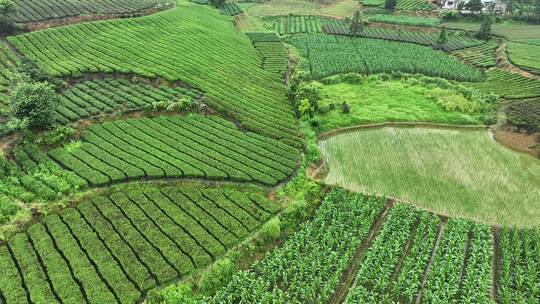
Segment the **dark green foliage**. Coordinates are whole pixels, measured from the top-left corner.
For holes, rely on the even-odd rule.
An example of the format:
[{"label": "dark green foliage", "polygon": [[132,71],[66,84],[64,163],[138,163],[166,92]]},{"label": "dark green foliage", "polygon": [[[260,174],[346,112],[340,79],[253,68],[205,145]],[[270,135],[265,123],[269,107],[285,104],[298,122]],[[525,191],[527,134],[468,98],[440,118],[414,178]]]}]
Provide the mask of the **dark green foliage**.
[{"label": "dark green foliage", "polygon": [[492,18],[490,15],[485,14],[482,18],[482,21],[481,26],[477,33],[474,35],[479,39],[488,40],[491,32]]},{"label": "dark green foliage", "polygon": [[228,259],[223,259],[218,261],[207,271],[202,274],[199,284],[199,288],[202,293],[206,295],[211,295],[215,293],[218,289],[226,285],[231,279],[236,272],[236,268],[234,264]]},{"label": "dark green foliage", "polygon": [[387,9],[391,10],[395,9],[398,2],[397,0],[385,0],[385,5],[384,3],[385,9]]},{"label": "dark green foliage", "polygon": [[439,36],[437,40],[437,43],[441,45],[446,44],[448,41],[448,37],[446,27],[443,26],[439,34]]},{"label": "dark green foliage", "polygon": [[465,9],[475,13],[481,12],[484,7],[484,6],[481,0],[471,0],[465,4],[464,7]]},{"label": "dark green foliage", "polygon": [[19,83],[15,88],[10,97],[11,114],[16,118],[32,127],[45,127],[52,124],[55,110],[61,102],[60,96],[56,93],[54,88],[51,84],[45,83]]},{"label": "dark green foliage", "polygon": [[351,21],[350,27],[349,29],[350,33],[354,36],[358,36],[359,33],[363,30],[362,15],[360,11],[356,11]]},{"label": "dark green foliage", "polygon": [[15,3],[11,0],[0,0],[0,33],[1,35],[10,34],[13,32],[14,28],[14,23],[11,21],[9,17],[16,12]]}]

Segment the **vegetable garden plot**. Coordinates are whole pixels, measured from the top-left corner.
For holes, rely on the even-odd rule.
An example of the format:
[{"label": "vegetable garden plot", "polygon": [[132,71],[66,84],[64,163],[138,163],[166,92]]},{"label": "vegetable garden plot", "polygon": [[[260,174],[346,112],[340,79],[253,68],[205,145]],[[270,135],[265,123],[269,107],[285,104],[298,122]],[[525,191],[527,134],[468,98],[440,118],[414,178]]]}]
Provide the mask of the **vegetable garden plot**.
[{"label": "vegetable garden plot", "polygon": [[500,233],[500,255],[499,260],[500,266],[499,281],[497,286],[499,298],[499,302],[503,304],[518,303],[536,303],[540,297],[540,291],[538,287],[538,280],[540,273],[540,230],[522,230],[502,229]]},{"label": "vegetable garden plot", "polygon": [[[5,245],[0,246],[0,264],[2,271],[0,278],[0,291],[3,303],[137,303],[145,291],[159,284],[181,277],[212,262],[281,209],[256,193],[228,189],[217,189],[192,185],[166,188],[147,187],[137,190],[116,192],[109,196],[101,196],[81,204],[75,208],[67,208],[59,214],[47,216],[43,222],[31,226],[26,233],[19,233]],[[235,235],[236,227],[244,227],[247,232],[239,237]],[[221,230],[213,229],[217,222]]]},{"label": "vegetable garden plot", "polygon": [[[482,41],[464,36],[463,33],[458,32],[454,32],[448,35],[448,41],[441,45],[437,42],[439,36],[439,32],[429,33],[417,32],[413,31],[385,29],[364,27],[362,31],[357,34],[358,37],[373,38],[395,41],[407,42],[440,48],[446,51],[451,51],[479,45],[486,43]],[[324,25],[323,28],[324,33],[340,35],[351,35],[349,28],[345,25]]]},{"label": "vegetable garden plot", "polygon": [[[396,10],[411,11],[432,11],[436,9],[434,5],[425,0],[397,0]],[[384,0],[364,0],[360,2],[365,6],[384,6],[385,2]]]},{"label": "vegetable garden plot", "polygon": [[10,77],[9,73],[14,67],[18,60],[16,56],[4,43],[0,43],[0,107],[7,106],[10,82]]},{"label": "vegetable garden plot", "polygon": [[371,22],[385,23],[392,24],[412,26],[430,27],[434,27],[440,24],[440,19],[436,18],[422,17],[418,17],[403,15],[379,14],[376,14],[368,16],[368,20]]},{"label": "vegetable garden plot", "polygon": [[473,85],[485,91],[492,92],[508,99],[515,99],[539,97],[540,95],[540,80],[526,77],[516,73],[496,68],[487,71],[487,81]]},{"label": "vegetable garden plot", "polygon": [[167,6],[171,5],[171,0],[135,0],[131,1],[115,0],[42,0],[38,1],[32,0],[17,0],[15,3],[16,12],[11,18],[16,22],[24,23],[31,22],[35,22],[92,14],[127,14],[136,13],[145,10],[162,6]]},{"label": "vegetable garden plot", "polygon": [[[260,60],[248,37],[235,29],[230,18],[208,7],[190,3],[180,3],[176,8],[149,16],[137,18],[91,22],[29,33],[9,38],[11,42],[25,55],[36,60],[45,71],[56,76],[72,76],[94,72],[134,74],[150,78],[161,77],[169,81],[181,81],[192,87],[205,92],[204,102],[215,109],[239,121],[248,129],[269,137],[280,139],[289,144],[297,146],[301,144],[300,133],[297,129],[293,110],[285,95],[285,86],[273,80],[272,74],[262,69]],[[147,52],[149,40],[155,47],[154,52]]]},{"label": "vegetable garden plot", "polygon": [[242,9],[235,3],[233,2],[231,3],[225,3],[220,9],[221,12],[226,15],[231,16],[237,15],[241,13],[242,13]]},{"label": "vegetable garden plot", "polygon": [[521,43],[513,42],[507,42],[507,51],[509,60],[514,64],[522,68],[523,69],[535,74],[540,74],[540,46]]},{"label": "vegetable garden plot", "polygon": [[483,76],[479,71],[466,65],[455,58],[430,48],[411,44],[372,39],[335,36],[316,34],[296,35],[285,41],[298,48],[302,55],[307,59],[304,68],[309,71],[313,79],[318,79],[337,74],[351,72],[356,72],[366,74],[380,73],[382,72],[389,73],[397,71],[409,73],[416,73],[456,80],[471,81],[480,81]]},{"label": "vegetable garden plot", "polygon": [[289,66],[288,52],[283,43],[279,39],[275,33],[248,33],[248,35],[253,42],[259,56],[263,63],[262,64],[263,69],[268,71],[275,75],[276,81],[283,81],[284,76]]},{"label": "vegetable garden plot", "polygon": [[451,54],[466,62],[471,64],[475,66],[485,68],[495,66],[496,62],[495,53],[499,45],[497,41],[492,40],[490,42],[476,46],[470,47],[451,52]]},{"label": "vegetable garden plot", "polygon": [[520,128],[524,128],[531,131],[536,131],[540,130],[540,98],[533,99],[529,99],[515,102],[510,105],[506,110],[506,115],[507,123],[516,126]]},{"label": "vegetable garden plot", "polygon": [[[168,117],[121,120],[92,126],[81,135],[82,141],[79,146],[70,145],[66,148],[58,148],[49,152],[51,157],[86,180],[92,185],[105,185],[112,182],[120,182],[137,179],[172,178],[188,177],[261,183],[267,185],[273,185],[289,176],[296,167],[297,150],[278,141],[266,138],[264,142],[257,136],[239,131],[233,124],[220,118],[206,118],[194,115],[189,117]],[[274,145],[273,149],[265,148],[269,145]]]},{"label": "vegetable garden plot", "polygon": [[322,303],[327,302],[340,282],[343,271],[348,267],[356,249],[369,232],[370,228],[382,211],[384,206],[384,199],[355,194],[339,189],[334,189],[325,198],[313,220],[304,225],[280,248],[274,250],[263,260],[255,265],[248,271],[239,272],[226,287],[219,291],[216,296],[207,302],[214,303],[260,303],[272,298],[272,303]]},{"label": "vegetable garden plot", "polygon": [[63,93],[63,102],[56,110],[56,122],[63,124],[74,122],[80,119],[87,118],[111,112],[143,109],[152,106],[153,103],[165,101],[175,102],[182,98],[187,98],[191,100],[201,99],[202,93],[196,90],[179,87],[170,88],[165,86],[155,87],[149,84],[141,83],[132,83],[126,80],[108,78],[108,79],[88,81],[77,84]]}]

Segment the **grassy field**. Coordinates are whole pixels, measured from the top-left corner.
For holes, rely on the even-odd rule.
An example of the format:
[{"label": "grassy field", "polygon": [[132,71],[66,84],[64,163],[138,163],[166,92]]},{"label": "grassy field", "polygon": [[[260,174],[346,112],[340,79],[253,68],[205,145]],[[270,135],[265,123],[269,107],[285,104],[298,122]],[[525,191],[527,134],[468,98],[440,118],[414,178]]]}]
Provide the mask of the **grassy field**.
[{"label": "grassy field", "polygon": [[[480,120],[464,113],[446,111],[437,101],[437,97],[429,95],[432,89],[419,85],[412,85],[399,81],[367,81],[360,84],[353,84],[345,82],[323,86],[323,93],[324,97],[319,106],[323,113],[320,118],[320,131],[323,132],[337,128],[360,124],[388,122],[432,122],[450,124],[481,124]],[[350,106],[350,113],[344,114],[341,109],[341,105],[345,100]],[[440,94],[459,97],[453,91],[440,89]],[[330,109],[332,104],[334,109]]]},{"label": "grassy field", "polygon": [[240,7],[245,10],[248,15],[259,16],[271,16],[295,14],[296,15],[325,15],[339,17],[349,17],[353,15],[355,11],[360,8],[359,2],[355,0],[340,0],[327,4],[320,3],[313,1],[291,0],[276,0],[272,1],[255,3],[239,3]]},{"label": "grassy field", "polygon": [[[540,39],[540,25],[534,25],[518,23],[498,23],[492,25],[492,33],[497,35],[501,35],[510,40],[517,41],[523,41],[536,40]],[[472,31],[477,31],[480,27],[480,23],[466,22],[453,22],[449,23],[444,24],[450,28],[454,28]]]},{"label": "grassy field", "polygon": [[495,224],[531,227],[540,225],[540,163],[531,156],[515,153],[493,142],[484,130],[467,131],[415,128],[380,128],[346,133],[321,141],[320,147],[329,167],[329,173],[325,179],[327,183],[340,185],[352,190],[372,193],[376,192],[410,202],[420,207],[450,216],[458,216]]}]

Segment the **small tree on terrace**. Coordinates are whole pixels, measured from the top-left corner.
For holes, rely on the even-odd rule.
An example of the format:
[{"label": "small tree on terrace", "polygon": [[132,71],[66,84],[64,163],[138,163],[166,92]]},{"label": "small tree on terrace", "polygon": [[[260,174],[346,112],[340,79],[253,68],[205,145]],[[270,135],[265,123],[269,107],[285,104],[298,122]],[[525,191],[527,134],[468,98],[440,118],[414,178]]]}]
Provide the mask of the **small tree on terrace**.
[{"label": "small tree on terrace", "polygon": [[448,38],[447,31],[445,27],[446,26],[443,26],[439,35],[438,40],[437,38],[437,43],[440,45],[442,45],[448,42]]},{"label": "small tree on terrace", "polygon": [[473,13],[477,13],[481,12],[484,6],[481,0],[470,0],[469,2],[464,5],[464,8],[472,12]]},{"label": "small tree on terrace", "polygon": [[362,32],[363,29],[362,16],[360,11],[356,11],[351,22],[350,27],[350,33],[354,36],[358,36],[360,32]]},{"label": "small tree on terrace", "polygon": [[394,10],[397,4],[397,0],[385,0],[385,9]]},{"label": "small tree on terrace", "polygon": [[491,30],[492,21],[491,16],[490,16],[486,14],[486,15],[483,16],[481,26],[479,30],[476,34],[475,36],[479,39],[488,40]]},{"label": "small tree on terrace", "polygon": [[15,120],[19,121],[21,126],[38,127],[46,127],[51,125],[54,119],[55,108],[61,103],[61,98],[56,92],[54,86],[46,82],[30,83],[23,82],[18,84],[17,84],[10,97],[10,104],[11,114]]},{"label": "small tree on terrace", "polygon": [[14,25],[10,18],[10,15],[14,14],[16,11],[15,5],[13,1],[11,0],[0,0],[0,30],[1,34],[9,34],[13,31]]}]

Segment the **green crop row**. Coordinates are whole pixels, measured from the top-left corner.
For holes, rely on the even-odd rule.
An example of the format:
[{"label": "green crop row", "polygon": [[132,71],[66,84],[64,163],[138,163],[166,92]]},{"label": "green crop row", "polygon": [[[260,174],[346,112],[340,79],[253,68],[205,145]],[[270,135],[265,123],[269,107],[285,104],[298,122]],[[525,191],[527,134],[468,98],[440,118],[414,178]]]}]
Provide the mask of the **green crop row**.
[{"label": "green crop row", "polygon": [[392,24],[412,26],[429,27],[434,27],[440,24],[440,20],[436,18],[423,17],[419,17],[403,15],[378,14],[377,14],[368,17],[368,20],[371,22],[385,23]]},{"label": "green crop row", "polygon": [[[435,10],[436,6],[426,1],[422,0],[398,0],[397,2],[396,9],[406,11],[427,11],[427,12]],[[380,7],[384,6],[385,2],[384,0],[361,0],[362,4],[365,6],[380,6]]]},{"label": "green crop row", "polygon": [[462,49],[455,51],[451,52],[451,54],[466,62],[479,67],[490,67],[495,66],[496,62],[495,53],[499,45],[497,41],[492,40],[490,42],[480,45]]},{"label": "green crop row", "polygon": [[[356,34],[359,37],[382,39],[393,41],[408,42],[416,44],[430,46],[442,49],[446,51],[451,51],[484,44],[483,41],[467,37],[461,32],[453,32],[448,35],[447,43],[439,44],[438,39],[440,32],[426,33],[414,31],[409,31],[401,29],[396,30],[392,29],[385,29],[368,27],[364,27],[363,30]],[[350,30],[344,25],[337,24],[337,25],[323,25],[324,33],[340,35],[351,35]]]},{"label": "green crop row", "polygon": [[314,79],[318,79],[337,74],[352,72],[367,74],[379,73],[383,72],[388,73],[397,72],[416,73],[456,80],[471,81],[480,81],[483,77],[480,71],[470,67],[453,57],[427,47],[412,44],[372,39],[314,34],[308,35],[297,35],[290,38],[286,42],[296,46],[303,56],[307,59],[304,68],[309,71]]},{"label": "green crop row", "polygon": [[487,81],[473,85],[484,91],[492,92],[508,99],[517,99],[539,97],[540,95],[540,80],[533,78],[529,78],[517,73],[512,72],[496,68],[487,71]]},{"label": "green crop row", "polygon": [[217,189],[193,185],[160,189],[153,187],[127,191],[118,191],[108,196],[100,196],[80,204],[75,208],[68,208],[57,214],[47,216],[43,222],[31,226],[26,233],[18,233],[5,245],[0,246],[0,265],[2,272],[0,279],[0,296],[5,303],[137,303],[145,291],[157,285],[185,275],[196,269],[202,268],[223,255],[226,251],[281,209],[258,194],[230,189]]},{"label": "green crop row", "polygon": [[340,281],[343,272],[349,265],[359,245],[367,235],[373,223],[384,207],[384,200],[359,194],[354,194],[341,189],[334,189],[327,195],[312,221],[304,225],[280,248],[274,250],[263,260],[254,265],[249,271],[243,271],[235,275],[231,282],[212,298],[207,300],[211,303],[326,303],[334,292]]},{"label": "green crop row", "polygon": [[540,46],[522,43],[512,42],[507,42],[507,51],[509,60],[514,64],[532,73],[540,75],[540,59],[538,54],[540,54]]},{"label": "green crop row", "polygon": [[63,124],[75,121],[81,119],[116,111],[135,110],[144,108],[155,102],[164,101],[175,101],[183,97],[187,97],[197,99],[201,97],[201,92],[180,87],[171,88],[163,86],[159,87],[153,87],[152,85],[139,83],[132,83],[126,80],[108,78],[108,79],[88,81],[77,84],[63,93],[64,98],[62,103],[56,110],[57,114],[56,121]]},{"label": "green crop row", "polygon": [[271,28],[277,33],[281,35],[289,34],[308,33],[323,33],[323,26],[343,26],[345,23],[337,19],[328,17],[293,15],[288,15],[286,16],[271,16],[263,17],[261,20],[270,25]]},{"label": "green crop row", "polygon": [[[217,111],[241,122],[243,126],[264,136],[280,139],[289,144],[299,147],[301,143],[301,134],[297,129],[294,112],[286,97],[284,84],[273,81],[272,74],[262,69],[261,61],[247,36],[236,30],[229,18],[208,7],[190,3],[179,3],[176,8],[145,17],[91,22],[44,30],[11,37],[9,39],[24,55],[33,59],[47,72],[55,76],[75,76],[94,72],[134,74],[149,78],[161,77],[169,81],[180,81],[205,93],[204,102]],[[149,41],[155,46],[152,52],[147,51]]]},{"label": "green crop row", "polygon": [[268,71],[275,75],[275,79],[279,82],[283,82],[284,76],[289,66],[288,58],[288,54],[287,50],[282,42],[254,42],[254,45],[259,55],[263,62],[263,69]]},{"label": "green crop row", "polygon": [[63,0],[43,0],[39,1],[25,0],[19,0],[15,2],[16,12],[11,16],[14,21],[22,23],[44,21],[54,19],[64,18],[92,14],[132,14],[140,11],[157,7],[165,4],[170,5],[172,1],[164,0],[141,0],[133,1],[111,0],[95,0],[91,1],[85,0],[81,1]]},{"label": "green crop row", "polygon": [[500,266],[499,273],[498,290],[499,300],[501,304],[518,303],[536,303],[540,297],[540,290],[538,285],[540,270],[540,230],[522,230],[503,228],[500,234],[500,255],[499,260]]},{"label": "green crop row", "polygon": [[17,62],[18,60],[16,56],[4,43],[0,43],[0,108],[5,105],[7,105],[9,92],[11,83],[10,76],[11,71]]},{"label": "green crop row", "polygon": [[540,131],[540,98],[533,99],[528,99],[515,102],[508,106],[506,111],[507,121],[508,124],[534,132]]},{"label": "green crop row", "polygon": [[101,185],[109,183],[134,179],[172,177],[202,177],[212,179],[228,179],[242,181],[254,181],[270,185],[284,179],[292,173],[296,165],[296,155],[288,152],[286,145],[274,140],[273,145],[283,149],[279,154],[248,141],[249,136],[238,131],[236,127],[230,125],[226,129],[224,122],[217,119],[212,120],[221,127],[214,128],[205,125],[206,118],[195,116],[181,118],[169,117],[134,119],[101,124],[92,126],[81,135],[82,142],[78,147],[58,148],[49,152],[52,157],[93,185]]},{"label": "green crop row", "polygon": [[[418,213],[413,207],[406,205],[398,205],[392,208],[379,234],[370,247],[358,270],[356,277],[356,285],[359,286],[359,291],[353,288],[349,292],[347,303],[364,303],[362,288],[370,290],[375,294],[390,295],[388,292],[393,280],[392,276],[397,269],[401,257],[405,252],[406,246],[413,233],[414,225],[417,221]],[[383,302],[383,299],[378,300]]]}]

